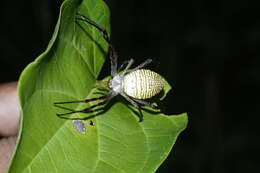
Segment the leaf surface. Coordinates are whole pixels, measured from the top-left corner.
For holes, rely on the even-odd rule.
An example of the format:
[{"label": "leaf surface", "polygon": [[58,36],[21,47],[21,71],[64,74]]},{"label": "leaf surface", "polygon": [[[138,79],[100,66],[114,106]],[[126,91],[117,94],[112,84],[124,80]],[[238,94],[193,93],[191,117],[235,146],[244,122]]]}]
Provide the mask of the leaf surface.
[{"label": "leaf surface", "polygon": [[[62,5],[59,18],[52,38],[45,52],[44,52],[24,70],[20,78],[18,88],[22,114],[21,127],[19,135],[19,141],[11,164],[9,168],[9,172],[39,172],[79,172],[96,173],[100,172],[113,173],[119,172],[132,173],[146,173],[154,172],[166,158],[175,142],[178,135],[187,126],[187,118],[186,114],[175,116],[169,116],[149,111],[144,111],[144,118],[143,122],[139,123],[134,109],[123,100],[119,98],[114,100],[104,111],[85,114],[76,114],[72,116],[87,117],[99,114],[93,118],[94,126],[89,125],[89,119],[85,120],[86,128],[86,133],[79,133],[73,126],[72,121],[58,118],[55,113],[63,113],[67,111],[53,106],[53,102],[62,101],[77,100],[94,97],[101,94],[95,89],[93,89],[100,71],[107,55],[108,45],[105,41],[100,33],[93,27],[85,23],[76,20],[76,13],[79,12],[88,17],[109,31],[109,10],[102,0],[66,0]],[[88,104],[71,104],[67,106],[71,109],[80,109],[90,105]],[[165,90],[166,94],[170,88],[168,83]]]}]

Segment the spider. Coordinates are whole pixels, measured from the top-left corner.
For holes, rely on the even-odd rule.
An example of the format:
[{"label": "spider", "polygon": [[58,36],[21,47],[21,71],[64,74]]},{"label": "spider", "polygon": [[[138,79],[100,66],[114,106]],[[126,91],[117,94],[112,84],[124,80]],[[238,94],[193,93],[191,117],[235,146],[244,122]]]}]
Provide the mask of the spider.
[{"label": "spider", "polygon": [[[111,74],[112,78],[107,83],[109,89],[108,93],[104,95],[99,97],[75,101],[59,102],[54,103],[55,105],[60,104],[90,102],[99,100],[103,100],[98,103],[88,107],[81,110],[71,110],[70,112],[61,114],[57,114],[57,116],[62,117],[69,114],[90,112],[94,108],[99,106],[104,105],[111,101],[111,99],[118,95],[120,95],[133,105],[134,107],[138,109],[139,114],[138,114],[140,123],[143,119],[143,116],[141,108],[141,105],[144,105],[154,109],[159,109],[159,107],[150,103],[145,99],[149,99],[161,92],[164,86],[164,79],[157,73],[147,69],[142,69],[147,65],[152,62],[152,59],[148,59],[133,69],[129,72],[130,67],[133,65],[134,61],[133,59],[128,60],[127,62],[122,64],[119,69],[117,62],[118,57],[116,52],[112,44],[108,35],[107,31],[93,21],[81,14],[77,14],[76,19],[87,23],[94,27],[101,33],[103,37],[109,45],[109,55],[111,63]],[[126,64],[126,66],[123,71],[119,74],[120,69]]]}]

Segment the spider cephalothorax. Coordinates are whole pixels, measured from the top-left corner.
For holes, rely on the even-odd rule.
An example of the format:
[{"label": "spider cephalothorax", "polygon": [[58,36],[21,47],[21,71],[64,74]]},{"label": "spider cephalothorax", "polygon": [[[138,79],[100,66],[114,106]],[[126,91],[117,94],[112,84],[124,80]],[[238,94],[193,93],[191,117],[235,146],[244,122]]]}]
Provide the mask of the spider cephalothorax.
[{"label": "spider cephalothorax", "polygon": [[86,108],[82,110],[77,110],[73,111],[63,114],[56,114],[61,117],[65,115],[81,112],[90,112],[94,108],[98,106],[106,104],[114,97],[118,94],[122,96],[135,107],[138,108],[140,121],[142,121],[143,116],[140,105],[144,105],[150,107],[154,109],[158,109],[158,107],[146,101],[145,99],[148,99],[156,95],[163,89],[164,85],[164,81],[162,77],[158,74],[152,71],[147,69],[143,69],[147,64],[151,63],[152,59],[148,59],[144,62],[133,69],[129,73],[128,71],[133,64],[135,60],[131,59],[128,61],[126,66],[122,73],[119,74],[119,70],[122,66],[118,69],[117,64],[117,54],[112,45],[109,37],[106,31],[101,27],[94,22],[83,15],[77,14],[76,19],[82,21],[86,22],[91,25],[97,28],[109,45],[109,54],[111,62],[111,73],[112,79],[108,82],[108,86],[110,90],[106,95],[100,97],[82,100],[66,102],[56,102],[55,104],[75,103],[96,101],[97,100],[103,100],[103,101]]}]

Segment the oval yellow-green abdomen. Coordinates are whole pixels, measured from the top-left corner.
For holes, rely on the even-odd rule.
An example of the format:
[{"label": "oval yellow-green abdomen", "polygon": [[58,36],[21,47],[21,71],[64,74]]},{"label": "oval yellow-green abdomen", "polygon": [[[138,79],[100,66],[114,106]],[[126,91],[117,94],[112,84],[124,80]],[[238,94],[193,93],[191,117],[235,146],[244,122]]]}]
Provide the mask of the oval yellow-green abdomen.
[{"label": "oval yellow-green abdomen", "polygon": [[141,69],[128,73],[123,79],[123,89],[126,94],[134,98],[141,99],[145,99],[150,98],[154,96],[160,92],[164,86],[164,79],[158,74],[150,70],[145,69]]}]

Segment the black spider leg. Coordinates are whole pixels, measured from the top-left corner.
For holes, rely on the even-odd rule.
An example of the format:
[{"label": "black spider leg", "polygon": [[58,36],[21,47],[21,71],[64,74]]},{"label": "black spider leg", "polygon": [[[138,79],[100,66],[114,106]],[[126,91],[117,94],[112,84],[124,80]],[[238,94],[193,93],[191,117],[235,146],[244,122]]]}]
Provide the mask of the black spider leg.
[{"label": "black spider leg", "polygon": [[124,61],[118,69],[118,71],[122,71],[122,69],[123,69],[125,65],[129,64],[129,61],[131,60],[127,60],[125,61]]},{"label": "black spider leg", "polygon": [[134,98],[132,98],[134,101],[138,103],[149,107],[153,109],[160,109],[159,106],[155,105],[154,105],[151,103],[147,101]]},{"label": "black spider leg", "polygon": [[152,62],[152,59],[148,59],[133,69],[133,71],[139,70],[140,69],[146,66]]},{"label": "black spider leg", "polygon": [[76,19],[86,22],[91,25],[95,27],[102,35],[104,39],[108,42],[109,46],[109,55],[111,62],[111,75],[112,77],[116,76],[118,72],[117,69],[117,62],[118,56],[112,44],[111,43],[110,37],[108,35],[107,31],[103,28],[97,24],[96,23],[85,16],[79,13],[76,14],[80,17],[77,17]]},{"label": "black spider leg", "polygon": [[[130,60],[123,62],[124,63],[120,66],[119,71],[123,68],[123,67],[127,62],[127,65],[125,69],[124,68],[123,76],[132,65],[134,63],[134,59],[130,59]],[[132,71],[135,71],[142,68],[146,66],[152,62],[152,59],[148,59],[133,69]]]},{"label": "black spider leg", "polygon": [[124,76],[127,71],[127,69],[128,71],[133,64],[134,63],[134,59],[131,59],[127,61],[129,62],[126,63],[128,63],[124,70],[123,71],[122,75],[120,76]]},{"label": "black spider leg", "polygon": [[94,98],[81,100],[72,101],[60,102],[56,102],[54,103],[55,105],[60,104],[77,103],[84,103],[82,102],[86,103],[98,100],[104,99],[108,96],[106,95],[103,96]]},{"label": "black spider leg", "polygon": [[[95,98],[88,99],[75,101],[63,102],[57,102],[53,104],[61,104],[72,103],[76,103],[85,102],[85,103],[98,100],[105,100],[103,101],[88,107],[81,110],[74,110],[70,112],[59,114],[56,115],[61,118],[67,118],[62,116],[76,113],[85,113],[90,112],[93,108],[103,105],[107,104],[112,98],[116,96],[116,93],[115,92],[111,90],[110,92],[103,96]],[[79,118],[74,118],[77,119]]]},{"label": "black spider leg", "polygon": [[131,99],[133,98],[131,98],[124,93],[120,93],[127,101],[131,103],[134,107],[138,109],[139,113],[140,114],[137,114],[139,118],[139,122],[142,122],[143,120],[143,115],[140,105],[133,100]]},{"label": "black spider leg", "polygon": [[160,110],[160,112],[165,113],[166,112],[166,108],[162,100],[159,99],[161,98],[155,98],[157,97],[153,98],[152,97],[153,103],[154,101],[157,105],[157,106]]}]

